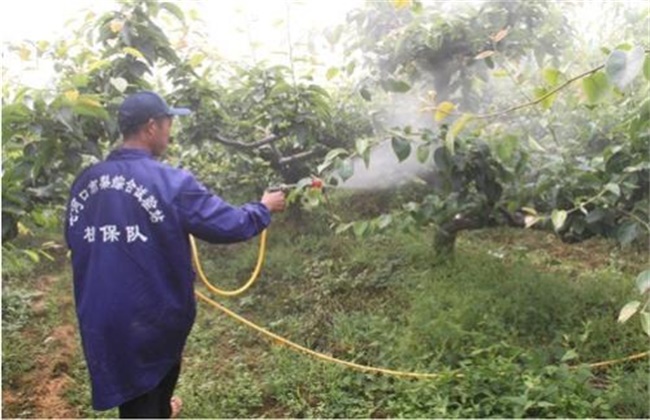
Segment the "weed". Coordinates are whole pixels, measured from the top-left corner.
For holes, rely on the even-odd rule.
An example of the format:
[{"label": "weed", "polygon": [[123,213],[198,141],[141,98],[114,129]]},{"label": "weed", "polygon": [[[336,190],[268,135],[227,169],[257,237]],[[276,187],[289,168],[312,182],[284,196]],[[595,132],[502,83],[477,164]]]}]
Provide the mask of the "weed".
[{"label": "weed", "polygon": [[[433,265],[428,232],[398,233],[363,240],[306,231],[300,236],[284,234],[276,228],[270,235],[268,258],[259,282],[243,297],[219,301],[257,323],[310,348],[349,361],[397,370],[439,373],[435,379],[405,379],[384,375],[363,373],[297,353],[275,344],[209,307],[200,305],[195,326],[188,340],[178,391],[185,403],[183,416],[198,418],[271,418],[594,417],[649,417],[647,366],[638,361],[595,372],[581,364],[626,356],[647,349],[647,340],[635,325],[617,325],[616,318],[621,305],[634,296],[633,264],[610,264],[606,256],[601,265],[593,256],[586,271],[583,259],[562,258],[560,265],[547,265],[563,251],[551,238],[516,233],[517,250],[509,242],[507,232],[497,232],[496,240],[484,233],[460,241],[456,261]],[[21,375],[32,369],[46,330],[58,324],[75,322],[71,304],[70,272],[67,268],[51,288],[46,318],[35,324],[29,288],[18,287],[20,276],[4,284],[3,386],[19,388]],[[202,260],[209,276],[221,287],[237,286],[249,276],[258,253],[254,243],[224,247],[202,246]],[[66,399],[84,417],[115,417],[118,411],[94,412],[90,405],[90,384],[81,351],[76,351],[67,370],[75,386],[66,390]],[[2,414],[37,413],[27,404]]]}]

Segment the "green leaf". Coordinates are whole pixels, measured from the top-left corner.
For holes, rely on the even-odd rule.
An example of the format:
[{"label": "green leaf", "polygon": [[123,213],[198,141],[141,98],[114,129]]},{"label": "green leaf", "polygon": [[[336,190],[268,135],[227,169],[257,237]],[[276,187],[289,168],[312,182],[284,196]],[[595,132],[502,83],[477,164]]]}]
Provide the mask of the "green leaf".
[{"label": "green leaf", "polygon": [[366,151],[368,149],[369,145],[368,139],[364,138],[360,138],[355,141],[355,148],[356,152],[360,155],[363,155]]},{"label": "green leaf", "polygon": [[136,49],[132,47],[125,47],[122,49],[124,53],[143,60],[145,59],[143,53]]},{"label": "green leaf", "polygon": [[368,140],[364,138],[356,139],[355,146],[357,152],[362,158],[367,169],[370,163],[370,144]]},{"label": "green leaf", "polygon": [[197,67],[205,60],[206,56],[205,54],[200,53],[196,53],[191,56],[189,63],[192,68],[196,68]]},{"label": "green leaf", "polygon": [[83,115],[102,119],[107,120],[110,118],[108,113],[101,105],[101,104],[94,99],[86,96],[80,96],[77,101],[72,107],[73,112],[78,115]]},{"label": "green leaf", "polygon": [[641,294],[643,294],[649,291],[650,291],[650,270],[646,270],[641,273],[638,276],[636,280],[636,284],[637,288]]},{"label": "green leaf", "polygon": [[618,323],[624,323],[637,312],[642,302],[636,301],[630,301],[622,308],[619,314],[618,319]]},{"label": "green leaf", "polygon": [[39,263],[40,259],[40,258],[37,252],[31,250],[25,249],[23,249],[22,252],[29,256],[30,259],[35,263]]},{"label": "green leaf", "polygon": [[639,47],[636,47],[628,52],[620,50],[614,50],[609,56],[605,65],[605,68],[607,75],[612,83],[622,90],[640,73],[643,67],[645,55],[643,48]]},{"label": "green leaf", "polygon": [[55,258],[53,257],[48,253],[42,250],[38,250],[38,254],[44,257],[50,261],[54,262],[55,260]]},{"label": "green leaf", "polygon": [[545,98],[541,102],[542,107],[545,109],[550,109],[555,100],[557,96],[555,93],[551,95],[545,96],[551,91],[546,88],[542,87],[538,87],[534,89],[534,93],[535,99],[539,99],[543,97]]},{"label": "green leaf", "polygon": [[353,225],[352,221],[351,223],[347,223],[336,226],[338,227],[334,230],[336,234],[340,234],[344,232],[353,226]]},{"label": "green leaf", "polygon": [[166,2],[160,4],[160,8],[161,7],[165,9],[175,16],[179,21],[184,22],[184,14],[182,10],[176,5],[172,3]]},{"label": "green leaf", "polygon": [[411,4],[411,0],[392,0],[392,4],[395,9],[401,9],[409,7]]},{"label": "green leaf", "polygon": [[619,74],[625,73],[626,63],[626,52],[619,50],[615,50],[610,53],[605,64],[606,73],[612,82],[616,84],[615,81]]},{"label": "green leaf", "polygon": [[610,89],[610,85],[607,76],[602,71],[598,71],[582,80],[582,87],[589,103],[594,104],[598,103],[606,96]]},{"label": "green leaf", "polygon": [[620,197],[621,193],[620,186],[617,184],[613,183],[609,183],[605,185],[604,189],[610,192],[618,197]]},{"label": "green leaf", "polygon": [[354,167],[351,161],[347,160],[345,161],[341,161],[341,162],[338,166],[337,171],[342,180],[344,181],[350,178],[354,173]]},{"label": "green leaf", "polygon": [[578,353],[573,349],[569,349],[563,356],[562,355],[561,362],[566,362],[570,360],[573,360],[579,357]]},{"label": "green leaf", "polygon": [[628,245],[634,241],[639,235],[639,230],[636,222],[629,222],[622,225],[617,229],[616,236],[621,245],[624,246]]},{"label": "green leaf", "polygon": [[382,214],[377,220],[377,225],[379,229],[383,229],[390,225],[392,222],[392,216],[389,214]]},{"label": "green leaf", "polygon": [[308,88],[308,89],[313,95],[321,98],[322,99],[329,99],[330,97],[329,93],[323,88],[322,87],[315,84],[310,84]]},{"label": "green leaf", "polygon": [[309,188],[304,190],[301,198],[301,203],[306,207],[315,207],[319,205],[322,197],[322,192],[318,189],[313,188]]},{"label": "green leaf", "polygon": [[328,81],[332,79],[338,75],[340,71],[338,68],[334,67],[330,67],[327,71],[326,74],[326,78]]},{"label": "green leaf", "polygon": [[420,163],[425,163],[428,159],[430,155],[431,150],[431,146],[427,144],[422,144],[417,147],[416,154],[417,158]]},{"label": "green leaf", "polygon": [[348,76],[352,74],[354,71],[356,67],[356,62],[354,61],[349,62],[346,67],[346,72]]},{"label": "green leaf", "polygon": [[354,222],[353,227],[353,231],[356,237],[359,238],[363,237],[364,233],[368,230],[369,225],[368,221],[360,221],[358,222]]},{"label": "green leaf", "polygon": [[335,158],[339,157],[343,155],[347,155],[348,151],[342,148],[337,148],[330,150],[327,154],[324,159],[325,162],[331,161]]},{"label": "green leaf", "polygon": [[524,212],[534,216],[537,216],[538,214],[537,210],[534,209],[536,208],[531,207],[527,207],[525,206],[520,208],[522,209],[520,210],[524,211]]},{"label": "green leaf", "polygon": [[408,91],[412,88],[408,83],[391,78],[383,80],[379,82],[383,89],[388,92],[392,92],[403,93]]},{"label": "green leaf", "polygon": [[391,144],[394,152],[400,162],[401,162],[408,158],[411,152],[411,145],[409,141],[403,138],[397,136],[393,136],[391,140]]},{"label": "green leaf", "polygon": [[110,82],[119,92],[124,93],[128,86],[128,81],[123,78],[119,77],[117,78],[112,78],[111,77]]},{"label": "green leaf", "polygon": [[84,74],[76,74],[71,77],[71,81],[76,88],[82,88],[87,86],[89,82],[89,79],[88,75]]},{"label": "green leaf", "polygon": [[88,72],[92,72],[96,70],[105,68],[110,66],[112,61],[104,59],[103,60],[99,60],[95,61],[91,64],[90,65],[88,69]]},{"label": "green leaf", "polygon": [[644,170],[650,170],[650,162],[643,162],[638,164],[626,167],[626,168],[622,171],[627,173],[643,171]]},{"label": "green leaf", "polygon": [[71,89],[66,91],[65,91],[63,95],[66,99],[68,102],[72,102],[73,103],[77,101],[79,97],[79,91],[76,89]]},{"label": "green leaf", "polygon": [[507,162],[511,159],[516,148],[518,144],[518,140],[516,136],[512,135],[509,135],[504,138],[498,143],[496,148],[496,152],[499,158],[503,162]]},{"label": "green leaf", "polygon": [[491,50],[487,50],[480,53],[473,58],[476,60],[481,60],[490,57],[495,54],[495,51]]},{"label": "green leaf", "polygon": [[646,335],[650,336],[650,313],[644,311],[640,313],[640,317],[642,328]]},{"label": "green leaf", "polygon": [[436,107],[434,118],[436,122],[442,121],[444,119],[455,109],[455,105],[450,102],[446,101],[441,103]]},{"label": "green leaf", "polygon": [[585,221],[589,224],[591,224],[599,221],[603,219],[607,214],[604,210],[600,208],[596,208],[588,213],[585,218]]},{"label": "green leaf", "polygon": [[344,29],[343,25],[339,25],[332,29],[325,29],[324,34],[325,37],[329,43],[333,46],[338,43],[342,34]]},{"label": "green leaf", "polygon": [[543,219],[538,216],[534,215],[526,215],[525,214],[524,219],[525,228],[530,228],[541,220]]},{"label": "green leaf", "polygon": [[538,151],[542,152],[546,152],[546,149],[537,142],[533,137],[529,135],[528,140],[530,146]]},{"label": "green leaf", "polygon": [[561,75],[560,71],[554,68],[545,68],[543,71],[543,77],[546,82],[550,87],[554,87],[558,84],[560,75]]},{"label": "green leaf", "polygon": [[507,35],[509,31],[509,28],[506,27],[497,32],[495,35],[491,36],[490,37],[494,43],[497,43],[504,39]]},{"label": "green leaf", "polygon": [[[293,89],[291,85],[283,81],[278,81],[268,94],[269,98],[277,97],[281,97],[286,94],[291,93]],[[256,103],[260,103],[264,101],[265,97],[262,93],[258,96],[254,96],[253,99]]]},{"label": "green leaf", "polygon": [[447,133],[445,140],[445,144],[448,151],[452,154],[454,154],[454,143],[455,139],[459,133],[463,130],[466,124],[473,118],[472,114],[464,114],[454,122],[451,127]]},{"label": "green leaf", "polygon": [[[7,126],[12,123],[19,123],[26,122],[30,120],[30,111],[24,104],[20,103],[15,103],[11,104],[2,106],[2,125]],[[4,147],[4,140],[3,138],[3,149]]]},{"label": "green leaf", "polygon": [[559,210],[555,209],[552,211],[551,218],[552,222],[555,230],[558,231],[563,227],[566,221],[568,215],[566,211],[564,210]]},{"label": "green leaf", "polygon": [[650,80],[650,56],[646,56],[644,63],[643,73],[646,79],[649,80]]},{"label": "green leaf", "polygon": [[360,89],[360,94],[364,100],[369,101],[373,100],[372,99],[372,96],[368,89],[364,87]]}]

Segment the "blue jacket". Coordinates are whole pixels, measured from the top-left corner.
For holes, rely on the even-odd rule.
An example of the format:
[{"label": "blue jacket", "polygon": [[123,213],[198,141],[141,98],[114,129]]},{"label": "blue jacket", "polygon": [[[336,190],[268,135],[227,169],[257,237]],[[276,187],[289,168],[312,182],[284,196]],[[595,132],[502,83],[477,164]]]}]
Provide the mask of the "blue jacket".
[{"label": "blue jacket", "polygon": [[194,277],[188,234],[213,243],[231,243],[249,239],[264,230],[270,223],[270,213],[262,203],[249,203],[238,209],[212,194],[187,171],[173,168],[157,161],[146,151],[124,148],[113,151],[106,160],[85,170],[73,184],[66,214],[66,240],[72,254],[75,302],[83,347],[91,378],[93,407],[99,411],[112,408],[153,389],[181,357],[182,351],[195,318],[196,308],[193,286]]}]

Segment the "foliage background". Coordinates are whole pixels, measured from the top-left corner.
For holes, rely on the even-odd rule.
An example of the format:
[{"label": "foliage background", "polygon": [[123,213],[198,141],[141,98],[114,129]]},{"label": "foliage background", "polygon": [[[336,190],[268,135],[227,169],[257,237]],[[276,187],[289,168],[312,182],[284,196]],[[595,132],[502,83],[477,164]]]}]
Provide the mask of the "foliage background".
[{"label": "foliage background", "polygon": [[[612,2],[599,36],[585,40],[571,2],[479,2],[475,4],[405,1],[363,3],[339,23],[305,41],[293,41],[291,13],[280,25],[289,46],[276,59],[224,60],[210,47],[199,17],[182,2],[121,1],[108,13],[82,15],[70,25],[71,37],[9,44],[8,53],[27,64],[52,63],[56,78],[47,88],[31,88],[3,64],[2,123],[3,351],[3,416],[44,416],[38,403],[20,397],[34,381],[29,372],[48,371],[50,382],[66,390],[56,415],[94,416],[87,403],[88,383],[72,328],[74,321],[65,251],[60,235],[68,186],[82,167],[102,159],[120,141],[113,116],[124,95],[140,89],[160,90],[171,103],[192,107],[196,113],[179,123],[166,161],[191,169],[213,189],[232,202],[246,202],[272,184],[292,184],[292,209],[275,223],[264,280],[257,291],[230,305],[306,345],[357,362],[444,373],[439,382],[413,382],[361,375],[313,362],[269,346],[245,330],[206,311],[201,316],[189,342],[186,369],[180,387],[192,417],[463,417],[494,416],[647,417],[647,371],[642,364],[625,364],[600,372],[575,364],[621,357],[647,349],[647,339],[633,323],[616,325],[616,314],[626,301],[638,299],[624,318],[635,315],[648,332],[648,289],[639,273],[648,268],[650,66],[647,4],[632,8]],[[243,278],[254,255],[250,247],[210,248],[208,272],[221,278]],[[343,58],[339,61],[319,61],[318,44]],[[393,176],[399,168],[417,181],[405,187]],[[325,190],[308,188],[313,176],[324,177]],[[353,189],[345,187],[365,173],[366,180]],[[457,368],[464,372],[461,380],[448,373]]]}]

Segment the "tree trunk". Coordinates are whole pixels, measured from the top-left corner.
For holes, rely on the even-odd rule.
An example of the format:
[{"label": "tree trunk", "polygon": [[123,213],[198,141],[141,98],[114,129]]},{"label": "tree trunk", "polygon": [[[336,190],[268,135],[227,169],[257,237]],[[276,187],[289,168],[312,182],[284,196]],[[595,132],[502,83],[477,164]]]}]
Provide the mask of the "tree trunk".
[{"label": "tree trunk", "polygon": [[453,259],[456,240],[458,233],[463,230],[474,230],[492,226],[510,226],[523,228],[525,225],[522,213],[516,212],[513,214],[508,213],[505,209],[497,208],[497,215],[491,216],[491,212],[487,211],[483,214],[480,213],[472,215],[457,215],[451,220],[440,225],[434,236],[433,246],[437,261],[441,262],[445,260]]}]

